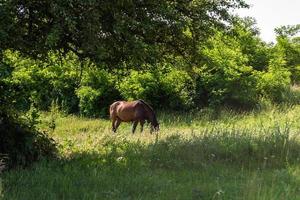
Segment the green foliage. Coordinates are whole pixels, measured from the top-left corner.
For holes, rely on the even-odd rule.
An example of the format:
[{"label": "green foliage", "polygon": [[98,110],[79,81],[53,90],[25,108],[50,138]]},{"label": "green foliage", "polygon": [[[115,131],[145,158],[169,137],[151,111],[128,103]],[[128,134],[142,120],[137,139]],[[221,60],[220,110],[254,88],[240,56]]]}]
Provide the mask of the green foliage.
[{"label": "green foliage", "polygon": [[118,88],[118,89],[123,97],[128,100],[141,99],[148,101],[152,104],[157,106],[160,102],[159,101],[160,96],[156,94],[162,94],[160,93],[161,89],[161,86],[158,77],[153,73],[149,72],[145,72],[131,71],[130,74],[120,81]]},{"label": "green foliage", "polygon": [[279,103],[283,102],[285,99],[286,92],[290,90],[290,84],[291,82],[290,77],[291,73],[285,68],[286,64],[285,60],[279,57],[271,60],[269,65],[268,72],[259,74],[259,79],[258,88],[262,94],[274,102]]},{"label": "green foliage", "polygon": [[0,114],[0,133],[1,131],[0,139],[0,160],[4,161],[5,168],[9,168],[19,166],[28,166],[33,162],[41,159],[42,158],[53,158],[56,154],[56,143],[44,132],[38,131],[35,126],[37,117],[36,112],[32,111],[30,115],[29,120],[24,121],[17,118],[12,115],[7,115],[7,113],[2,110]]},{"label": "green foliage", "polygon": [[[29,166],[31,163],[44,157],[53,157],[56,152],[56,143],[45,133],[37,130],[36,126],[38,122],[38,117],[37,110],[33,107],[30,108],[30,104],[26,100],[28,97],[28,88],[25,90],[26,85],[21,85],[16,81],[21,80],[29,85],[33,82],[28,78],[27,73],[20,73],[19,79],[15,80],[11,78],[15,72],[10,64],[5,61],[0,60],[0,160],[1,170],[4,168],[9,168],[19,166]],[[19,113],[15,109],[24,109],[24,106],[31,111],[24,118],[18,117]]]},{"label": "green foliage", "polygon": [[252,67],[247,65],[248,60],[247,55],[243,54],[239,43],[232,38],[227,37],[221,33],[217,33],[217,35],[208,42],[210,42],[209,46],[203,49],[202,52],[206,59],[206,64],[202,67],[194,70],[200,75],[199,79],[203,85],[204,89],[208,92],[208,97],[210,105],[214,106],[218,106],[225,103],[231,104],[232,103],[238,105],[251,105],[257,96],[255,88],[256,80],[255,76],[254,76]]},{"label": "green foliage", "polygon": [[291,73],[291,79],[293,83],[298,83],[300,80],[300,73],[299,69],[300,63],[300,42],[297,42],[297,40],[293,40],[296,38],[290,38],[286,36],[281,36],[280,34],[277,38],[277,43],[275,47],[274,46],[275,51],[274,56],[278,56],[278,54],[285,59],[286,63],[286,67]]},{"label": "green foliage", "polygon": [[102,116],[103,117],[108,115],[108,109],[109,105],[120,98],[120,94],[115,88],[115,77],[105,71],[92,67],[84,71],[80,87],[76,90],[76,94],[79,99],[79,109],[81,114],[85,116],[89,116],[96,117]]},{"label": "green foliage", "polygon": [[0,26],[1,65],[0,102],[9,103],[11,108],[27,112],[32,104],[40,110],[49,110],[53,101],[60,109],[67,113],[77,113],[92,117],[107,116],[108,108],[113,101],[123,99],[129,100],[144,99],[156,108],[178,110],[187,110],[209,105],[215,107],[224,105],[239,108],[253,108],[263,98],[271,102],[284,102],[288,99],[283,96],[289,93],[289,84],[300,80],[299,42],[296,37],[292,38],[298,30],[298,26],[292,27],[281,27],[276,45],[267,45],[258,36],[258,31],[252,18],[231,18],[228,9],[247,5],[241,0],[227,1],[150,1],[146,4],[139,1],[117,2],[88,2],[80,0],[63,2],[22,2],[10,0],[0,4],[0,11],[7,14],[2,16],[0,24],[9,26]]},{"label": "green foliage", "polygon": [[[199,41],[205,41],[212,32],[214,27],[218,27],[231,20],[229,9],[248,6],[241,0],[228,1],[224,0],[216,1],[205,0],[199,1],[184,1],[152,0],[145,2],[139,0],[125,1],[88,1],[84,0],[66,1],[44,1],[40,0],[32,1],[7,0],[0,3],[1,20],[0,27],[0,51],[8,49],[17,50],[32,57],[41,57],[53,50],[61,50],[66,53],[73,52],[81,58],[89,58],[98,64],[104,64],[107,68],[119,66],[126,64],[137,67],[141,64],[161,61],[165,54],[181,54],[186,51],[192,52],[194,47],[191,43]],[[193,38],[186,34],[186,29],[193,33]]]},{"label": "green foliage", "polygon": [[190,108],[194,106],[194,101],[196,93],[196,88],[195,83],[186,71],[174,69],[167,73],[166,73],[160,77],[161,81],[162,87],[166,96],[164,99],[165,105],[170,108],[176,110],[183,110],[186,108]]},{"label": "green foliage", "polygon": [[42,108],[44,107],[45,110],[49,109],[53,100],[59,105],[64,112],[69,113],[73,113],[78,111],[78,99],[75,93],[75,91],[79,84],[81,77],[81,72],[87,64],[82,61],[82,65],[75,54],[70,53],[64,56],[58,53],[50,52],[48,55],[46,62],[42,62],[42,66],[38,66],[41,68],[36,72],[40,76],[36,83],[43,85],[38,88],[37,93],[33,93],[33,101]]},{"label": "green foliage", "polygon": [[128,71],[122,69],[110,71],[104,70],[104,65],[97,65],[89,59],[83,60],[78,58],[75,54],[71,53],[64,55],[59,52],[48,53],[46,60],[35,60],[21,56],[19,52],[5,51],[1,71],[1,81],[3,93],[1,98],[12,104],[9,106],[25,111],[29,109],[31,104],[42,110],[48,110],[52,102],[56,102],[60,109],[68,113],[80,113],[86,116],[107,116],[108,108],[113,101],[123,99],[131,100],[136,99],[144,99],[156,108],[183,110],[209,105],[216,107],[223,105],[239,108],[251,108],[260,102],[259,97],[267,98],[272,102],[284,102],[289,99],[285,97],[289,92],[288,72],[291,77],[292,83],[296,83],[298,79],[299,64],[298,59],[298,43],[286,37],[278,37],[278,42],[274,47],[266,46],[257,36],[253,21],[249,19],[236,20],[228,32],[216,30],[215,35],[204,44],[198,44],[200,62],[193,66],[188,59],[184,59],[180,56],[170,57],[159,64],[151,66],[146,64],[142,65],[143,71],[132,70]]},{"label": "green foliage", "polygon": [[79,103],[80,113],[86,116],[91,116],[96,115],[97,111],[96,113],[95,108],[97,103],[97,99],[98,101],[101,94],[100,92],[88,86],[82,86],[84,87],[80,87],[77,91],[77,96],[78,96],[80,100]]},{"label": "green foliage", "polygon": [[15,108],[19,110],[28,110],[31,104],[34,103],[39,109],[46,110],[50,107],[52,100],[56,101],[63,110],[67,112],[76,112],[77,108],[78,100],[75,94],[75,89],[78,84],[79,78],[79,70],[77,57],[70,53],[63,58],[59,54],[53,53],[49,53],[48,60],[44,62],[23,57],[16,52],[5,51],[4,61],[12,70],[11,75],[6,77],[4,80],[12,89],[10,90],[12,94],[10,94],[14,99],[13,103]]},{"label": "green foliage", "polygon": [[270,50],[271,50],[270,46],[266,45],[259,37],[259,32],[256,27],[256,24],[255,19],[251,18],[247,17],[249,18],[237,19],[233,24],[233,26],[231,31],[235,40],[238,41],[240,47],[239,48],[242,53],[248,57],[247,65],[252,67],[254,70],[263,71],[267,69],[269,58],[270,60]]},{"label": "green foliage", "polygon": [[[31,104],[42,110],[48,110],[52,102],[56,102],[60,109],[68,113],[81,113],[82,115],[95,117],[102,116],[107,116],[109,105],[116,100],[125,99],[129,100],[138,99],[143,99],[149,102],[156,108],[183,110],[209,105],[216,107],[223,105],[239,108],[251,108],[260,102],[259,97],[266,98],[273,102],[284,102],[288,100],[285,94],[289,93],[289,87],[288,72],[294,83],[297,79],[297,53],[295,49],[297,45],[287,38],[278,38],[278,44],[272,49],[268,48],[257,38],[250,22],[238,22],[233,26],[233,30],[237,35],[229,35],[225,32],[217,31],[214,37],[210,38],[206,44],[198,48],[202,48],[199,53],[204,60],[191,68],[187,60],[177,57],[171,62],[170,58],[152,68],[141,71],[131,70],[107,71],[96,66],[91,60],[80,60],[76,55],[69,53],[62,58],[62,54],[52,52],[48,54],[47,61],[35,60],[20,56],[18,52],[6,51],[4,55],[2,71],[2,99],[10,102],[12,107],[25,111],[29,109]],[[257,61],[263,57],[264,62],[268,61],[270,66],[259,65]],[[269,51],[267,56],[264,54]]]},{"label": "green foliage", "polygon": [[295,36],[296,35],[300,32],[300,24],[296,24],[298,25],[292,25],[282,26],[275,29],[275,33],[276,32],[278,36],[283,37]]},{"label": "green foliage", "polygon": [[158,108],[158,107],[166,109],[183,110],[187,108],[191,108],[193,106],[195,94],[195,83],[186,71],[174,69],[171,69],[164,73],[156,71],[152,72],[143,72],[131,71],[129,75],[120,82],[119,86],[119,90],[123,97],[128,100],[141,99],[148,101],[153,105]]},{"label": "green foliage", "polygon": [[[1,64],[1,81],[3,85],[2,87],[4,91],[3,92],[1,98],[4,102],[2,102],[11,108],[15,108],[18,110],[28,110],[30,107],[30,90],[32,89],[34,82],[31,78],[32,70],[33,72],[34,67],[33,63],[26,59],[19,59],[13,56],[10,51],[6,51]],[[18,62],[20,63],[20,69],[18,73],[13,63]],[[30,68],[26,70],[26,67]]]}]

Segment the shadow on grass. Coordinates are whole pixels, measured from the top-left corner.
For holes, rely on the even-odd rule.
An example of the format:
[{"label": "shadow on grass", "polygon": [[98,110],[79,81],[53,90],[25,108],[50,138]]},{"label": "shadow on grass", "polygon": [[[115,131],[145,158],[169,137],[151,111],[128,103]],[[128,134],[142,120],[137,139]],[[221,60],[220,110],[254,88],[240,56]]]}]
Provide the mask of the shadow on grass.
[{"label": "shadow on grass", "polygon": [[[67,159],[38,162],[33,168],[4,174],[3,179],[3,199],[234,199],[244,194],[245,198],[254,191],[266,191],[267,199],[288,199],[296,195],[299,182],[287,171],[287,166],[300,163],[300,143],[286,132],[271,132],[260,137],[255,137],[248,133],[225,132],[221,133],[205,133],[200,136],[195,136],[189,139],[184,138],[179,135],[174,135],[158,141],[148,144],[138,141],[130,141],[123,138],[106,137],[94,152],[88,152],[74,153]],[[291,186],[288,193],[286,191],[286,185]],[[254,181],[253,173],[257,174]],[[273,187],[278,181],[278,187]]]}]

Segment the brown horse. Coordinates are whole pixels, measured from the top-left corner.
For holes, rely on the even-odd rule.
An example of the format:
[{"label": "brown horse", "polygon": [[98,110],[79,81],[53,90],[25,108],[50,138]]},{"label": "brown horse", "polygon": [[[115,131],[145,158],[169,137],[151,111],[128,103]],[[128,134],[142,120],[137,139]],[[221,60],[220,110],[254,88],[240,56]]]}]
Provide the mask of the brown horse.
[{"label": "brown horse", "polygon": [[141,128],[141,133],[143,130],[143,128],[145,121],[149,122],[151,125],[150,132],[151,134],[154,130],[157,131],[159,130],[159,124],[157,120],[156,116],[152,108],[147,103],[142,100],[138,100],[129,102],[123,101],[117,101],[110,105],[110,117],[112,121],[112,132],[116,132],[117,129],[121,122],[133,122],[132,131],[133,134],[139,121],[140,122]]}]

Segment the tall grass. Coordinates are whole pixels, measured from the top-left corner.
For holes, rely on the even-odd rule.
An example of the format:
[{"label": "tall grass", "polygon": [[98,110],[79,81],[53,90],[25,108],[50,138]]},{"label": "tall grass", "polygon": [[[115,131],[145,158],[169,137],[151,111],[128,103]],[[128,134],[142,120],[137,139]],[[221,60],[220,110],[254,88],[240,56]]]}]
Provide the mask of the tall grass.
[{"label": "tall grass", "polygon": [[[238,114],[232,111],[221,111],[217,119],[210,110],[192,113],[160,113],[161,132],[151,135],[147,128],[144,133],[130,134],[130,124],[121,124],[117,134],[113,134],[110,128],[111,124],[108,120],[83,118],[75,116],[66,116],[46,113],[42,115],[42,123],[39,129],[47,129],[59,145],[60,159],[36,163],[31,169],[20,169],[6,172],[1,175],[3,188],[0,192],[3,199],[299,199],[300,193],[300,142],[299,134],[300,106],[290,108],[274,107],[268,111],[242,113]],[[53,126],[55,120],[55,129],[48,128]]]}]

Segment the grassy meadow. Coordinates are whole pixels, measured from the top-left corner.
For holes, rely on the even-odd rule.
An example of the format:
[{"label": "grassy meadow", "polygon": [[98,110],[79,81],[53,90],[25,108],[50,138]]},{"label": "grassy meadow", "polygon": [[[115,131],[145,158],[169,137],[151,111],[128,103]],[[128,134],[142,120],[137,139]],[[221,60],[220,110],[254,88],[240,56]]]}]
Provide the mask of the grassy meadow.
[{"label": "grassy meadow", "polygon": [[139,133],[139,125],[135,134],[131,134],[131,124],[121,123],[116,135],[111,132],[111,122],[107,119],[92,119],[60,114],[58,112],[42,113],[40,117],[41,121],[40,129],[48,131],[58,144],[58,158],[54,160],[43,160],[26,169],[14,169],[1,174],[0,195],[2,199],[124,199],[245,199],[250,200],[254,199],[267,200],[300,199],[300,106],[292,107],[275,107],[261,111],[242,113],[224,110],[217,114],[209,110],[202,110],[191,113],[158,113],[161,131],[157,134],[150,135],[148,126],[143,133]]}]

